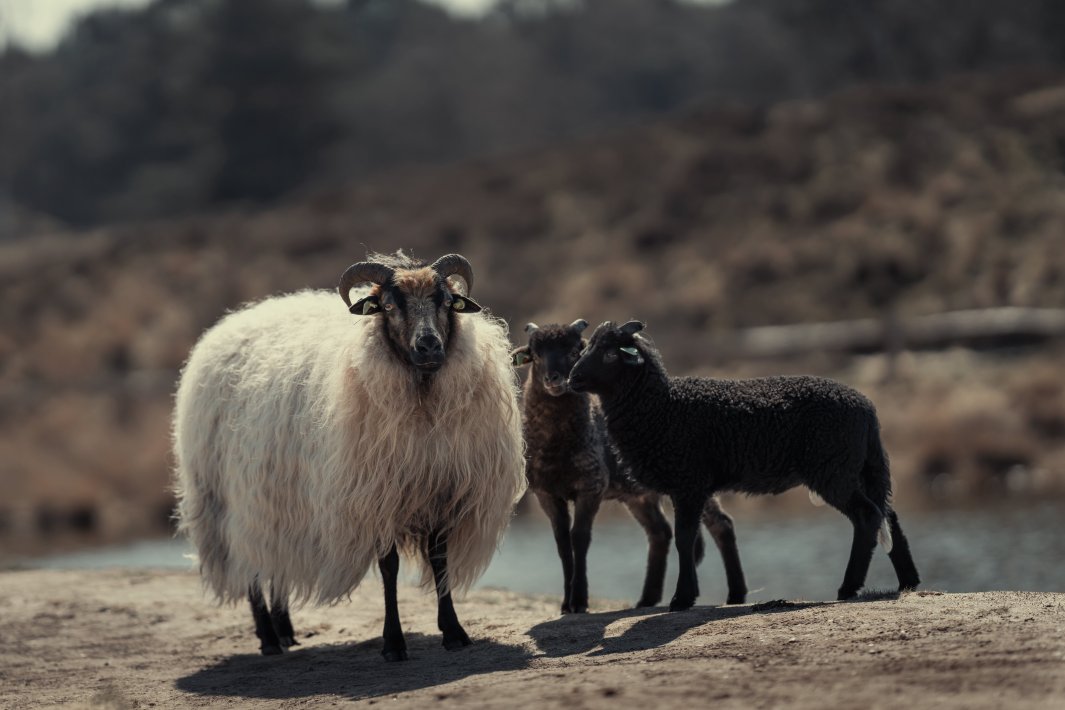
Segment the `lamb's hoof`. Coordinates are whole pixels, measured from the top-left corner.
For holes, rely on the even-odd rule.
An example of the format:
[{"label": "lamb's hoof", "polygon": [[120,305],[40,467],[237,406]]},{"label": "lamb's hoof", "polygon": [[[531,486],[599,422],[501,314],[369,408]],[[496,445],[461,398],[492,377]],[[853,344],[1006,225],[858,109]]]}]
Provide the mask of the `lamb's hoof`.
[{"label": "lamb's hoof", "polygon": [[849,590],[841,588],[838,593],[837,600],[842,601],[852,599],[858,595],[858,589]]},{"label": "lamb's hoof", "polygon": [[729,605],[740,605],[746,603],[746,593],[741,594],[731,594],[727,597],[726,604]]},{"label": "lamb's hoof", "polygon": [[657,606],[660,599],[648,599],[642,598],[636,603],[635,608],[648,608]]},{"label": "lamb's hoof", "polygon": [[674,612],[687,610],[694,606],[695,598],[682,598],[674,597],[669,606],[669,611]]},{"label": "lamb's hoof", "polygon": [[587,603],[583,604],[573,604],[569,613],[574,614],[582,614],[587,613],[588,609]]},{"label": "lamb's hoof", "polygon": [[270,644],[265,644],[261,646],[261,654],[265,656],[280,655],[284,652],[280,645]]},{"label": "lamb's hoof", "polygon": [[388,649],[384,649],[381,653],[385,661],[392,662],[404,661],[408,660],[408,654],[406,649],[398,649],[392,650]]},{"label": "lamb's hoof", "polygon": [[447,651],[454,651],[469,646],[473,643],[464,630],[460,629],[457,633],[451,634],[444,637],[442,644]]},{"label": "lamb's hoof", "polygon": [[573,610],[571,604],[568,602],[563,602],[560,608],[560,613],[564,615],[567,614],[572,613]]},{"label": "lamb's hoof", "polygon": [[280,644],[282,647],[287,648],[300,645],[300,643],[292,636],[283,636],[279,638]]}]

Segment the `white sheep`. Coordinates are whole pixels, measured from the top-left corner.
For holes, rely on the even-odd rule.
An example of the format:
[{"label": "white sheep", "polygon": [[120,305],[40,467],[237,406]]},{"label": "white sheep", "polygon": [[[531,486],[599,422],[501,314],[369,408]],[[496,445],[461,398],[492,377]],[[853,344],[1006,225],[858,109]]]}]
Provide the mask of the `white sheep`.
[{"label": "white sheep", "polygon": [[[206,332],[194,348],[180,377],[174,420],[179,526],[197,548],[202,576],[221,601],[249,597],[263,654],[274,654],[295,642],[288,614],[288,599],[334,602],[350,594],[377,560],[385,583],[386,613],[383,656],[390,661],[407,658],[395,597],[400,552],[421,562],[423,586],[434,582],[440,599],[439,623],[447,649],[470,644],[453,610],[450,590],[466,589],[486,569],[525,483],[520,412],[505,323],[486,314],[468,297],[473,272],[465,258],[451,254],[426,267],[400,253],[351,266],[342,277],[340,291],[354,318],[330,292],[310,291],[270,298],[230,314]],[[353,306],[348,293],[361,282],[374,284]],[[271,608],[268,612],[261,585],[271,586]]]}]

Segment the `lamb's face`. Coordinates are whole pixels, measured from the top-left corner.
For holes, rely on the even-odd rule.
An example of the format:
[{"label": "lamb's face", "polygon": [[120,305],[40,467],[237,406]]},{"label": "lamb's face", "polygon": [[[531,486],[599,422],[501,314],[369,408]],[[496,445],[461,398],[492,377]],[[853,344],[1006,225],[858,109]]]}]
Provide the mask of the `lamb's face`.
[{"label": "lamb's face", "polygon": [[588,345],[571,371],[568,384],[571,390],[577,392],[607,393],[644,365],[644,359],[637,346],[635,335],[644,325],[638,321],[631,321],[619,327],[610,322],[603,323],[594,332]]},{"label": "lamb's face", "polygon": [[569,391],[567,378],[573,366],[578,360],[585,343],[581,334],[588,324],[581,318],[568,326],[554,324],[541,327],[529,322],[525,329],[529,336],[529,344],[512,351],[512,358],[515,366],[532,365],[531,384],[542,387],[545,392],[556,397],[565,394]]},{"label": "lamb's face", "polygon": [[424,375],[434,373],[445,364],[456,315],[481,311],[480,306],[462,292],[457,284],[447,278],[454,275],[461,277],[467,289],[472,278],[472,272],[464,258],[450,254],[430,266],[410,269],[395,269],[377,264],[359,264],[351,266],[341,281],[340,289],[342,297],[360,277],[375,284],[369,295],[348,306],[352,313],[381,318],[389,342],[397,356]]}]

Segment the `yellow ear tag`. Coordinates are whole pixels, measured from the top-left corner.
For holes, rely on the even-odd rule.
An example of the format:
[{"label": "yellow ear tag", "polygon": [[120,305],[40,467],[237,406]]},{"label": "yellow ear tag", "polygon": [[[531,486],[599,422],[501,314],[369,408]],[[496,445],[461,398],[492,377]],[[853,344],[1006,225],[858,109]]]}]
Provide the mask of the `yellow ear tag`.
[{"label": "yellow ear tag", "polygon": [[453,309],[461,311],[465,309],[466,305],[464,300],[460,298],[456,298],[453,303]]},{"label": "yellow ear tag", "polygon": [[365,315],[369,314],[371,311],[375,310],[378,306],[371,301],[366,301],[363,305],[362,314]]}]

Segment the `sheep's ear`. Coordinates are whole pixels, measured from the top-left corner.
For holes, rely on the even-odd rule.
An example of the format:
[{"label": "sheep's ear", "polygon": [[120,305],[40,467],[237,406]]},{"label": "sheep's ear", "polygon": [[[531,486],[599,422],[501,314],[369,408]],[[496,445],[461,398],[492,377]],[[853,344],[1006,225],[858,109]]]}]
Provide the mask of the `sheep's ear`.
[{"label": "sheep's ear", "polygon": [[528,346],[522,346],[512,351],[511,355],[512,357],[512,366],[519,367],[529,364],[532,359]]},{"label": "sheep's ear", "polygon": [[635,347],[621,347],[620,349],[622,361],[626,364],[639,366],[644,363],[643,357]]},{"label": "sheep's ear", "polygon": [[645,328],[645,324],[637,320],[632,320],[620,326],[619,330],[623,333],[631,336]]},{"label": "sheep's ear", "polygon": [[579,319],[570,324],[570,328],[578,333],[582,333],[588,326],[588,322],[583,319]]},{"label": "sheep's ear", "polygon": [[381,312],[379,296],[375,295],[369,295],[357,301],[350,306],[349,312],[358,315],[372,315]]},{"label": "sheep's ear", "polygon": [[454,311],[462,313],[474,313],[482,310],[481,306],[467,296],[454,295],[452,300],[451,309]]}]

